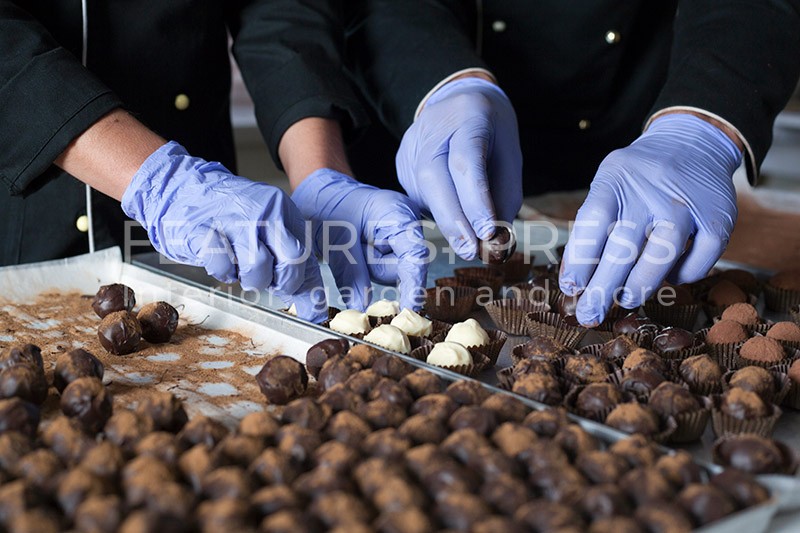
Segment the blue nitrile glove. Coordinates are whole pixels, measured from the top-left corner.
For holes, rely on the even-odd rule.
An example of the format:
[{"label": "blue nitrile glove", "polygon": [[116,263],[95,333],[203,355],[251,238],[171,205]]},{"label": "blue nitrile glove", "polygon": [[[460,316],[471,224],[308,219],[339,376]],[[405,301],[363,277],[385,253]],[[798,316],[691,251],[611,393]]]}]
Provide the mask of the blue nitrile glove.
[{"label": "blue nitrile glove", "polygon": [[478,252],[478,239],[490,239],[495,231],[494,220],[512,222],[522,205],[522,159],[515,112],[508,98],[498,86],[482,79],[466,78],[448,83],[431,95],[417,119],[405,133],[396,157],[396,165],[400,184],[424,214],[432,216],[454,251],[465,260],[475,259]]},{"label": "blue nitrile glove", "polygon": [[401,308],[419,309],[422,302],[421,295],[426,283],[428,249],[425,244],[418,211],[407,197],[399,193],[365,185],[350,177],[330,169],[320,169],[309,175],[293,193],[292,198],[304,215],[313,222],[315,252],[328,262],[344,300],[349,308],[363,309],[371,302],[370,280],[389,285],[398,284]]},{"label": "blue nitrile glove", "polygon": [[610,153],[601,164],[593,181],[587,198],[579,211],[566,249],[560,277],[560,288],[571,296],[586,288],[576,308],[577,319],[584,325],[595,325],[602,321],[612,304],[615,288],[624,287],[619,297],[620,306],[627,308],[637,308],[657,289],[668,274],[673,283],[693,282],[705,276],[726,248],[737,217],[736,196],[731,177],[742,160],[742,154],[732,140],[718,128],[694,116],[686,114],[669,114],[656,119],[645,133],[629,146]]},{"label": "blue nitrile glove", "polygon": [[149,239],[158,251],[173,261],[205,268],[209,275],[225,283],[232,283],[238,279],[245,290],[271,289],[287,303],[292,300],[296,305],[299,317],[317,322],[327,319],[327,309],[319,266],[309,247],[303,245],[305,222],[302,215],[286,194],[278,188],[233,175],[221,164],[190,156],[182,146],[170,141],[150,155],[133,177],[122,198],[122,207],[126,214],[140,223],[147,231]]}]

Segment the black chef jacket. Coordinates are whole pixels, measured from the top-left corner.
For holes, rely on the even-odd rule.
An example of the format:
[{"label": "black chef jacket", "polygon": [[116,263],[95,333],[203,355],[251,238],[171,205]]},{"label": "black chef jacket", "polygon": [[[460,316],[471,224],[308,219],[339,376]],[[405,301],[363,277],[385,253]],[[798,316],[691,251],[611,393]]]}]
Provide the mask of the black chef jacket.
[{"label": "black chef jacket", "polygon": [[[83,184],[51,164],[71,141],[105,114],[121,105],[161,136],[182,143],[193,155],[222,162],[235,171],[234,151],[229,112],[230,74],[228,32],[233,36],[233,51],[255,103],[259,126],[276,160],[278,143],[284,131],[297,120],[311,116],[336,118],[348,134],[365,125],[367,118],[343,70],[339,54],[343,43],[340,7],[336,1],[253,0],[136,1],[88,0],[88,70],[81,65],[81,2],[77,0],[0,0],[0,139],[0,223],[0,265],[36,261],[78,254],[88,250],[86,235],[76,228],[76,219],[85,213]],[[117,202],[95,191],[93,206],[97,246],[122,245],[124,214]]]},{"label": "black chef jacket", "polygon": [[517,111],[524,162],[524,192],[530,194],[587,187],[601,161],[610,151],[633,142],[650,116],[662,109],[678,106],[701,109],[723,118],[737,128],[746,142],[746,167],[752,182],[770,144],[775,115],[784,107],[797,82],[800,65],[800,0],[604,0],[582,1],[546,0],[354,0],[350,4],[346,58],[371,106],[396,140],[389,149],[377,142],[378,134],[367,136],[360,143],[369,149],[353,151],[354,166],[362,177],[391,173],[397,141],[413,121],[415,109],[431,88],[452,73],[470,67],[484,67],[494,73]]}]

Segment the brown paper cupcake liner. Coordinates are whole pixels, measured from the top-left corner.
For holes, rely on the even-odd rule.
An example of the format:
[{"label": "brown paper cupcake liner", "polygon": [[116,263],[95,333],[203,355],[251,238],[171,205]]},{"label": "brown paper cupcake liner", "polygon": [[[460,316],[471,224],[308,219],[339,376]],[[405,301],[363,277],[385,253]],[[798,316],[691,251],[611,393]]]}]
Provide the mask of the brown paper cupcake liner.
[{"label": "brown paper cupcake liner", "polygon": [[540,311],[545,312],[550,310],[549,304],[542,302],[536,302],[528,300],[522,300],[503,299],[494,301],[485,307],[487,312],[494,323],[498,328],[512,335],[527,335],[527,326],[526,317],[527,313]]},{"label": "brown paper cupcake liner", "polygon": [[[720,344],[714,343],[707,343],[705,344],[708,354],[717,364],[726,369],[734,369],[737,362],[739,348],[743,345],[743,341],[736,343],[724,343]],[[702,330],[697,334],[704,339],[708,329],[707,327],[705,330]]]},{"label": "brown paper cupcake liner", "polygon": [[425,313],[431,318],[447,322],[458,322],[467,319],[476,301],[477,293],[476,289],[469,287],[437,287],[426,289]]},{"label": "brown paper cupcake liner", "polygon": [[[775,369],[778,368],[774,366],[767,368],[774,379],[774,391],[772,395],[768,396],[761,396],[765,402],[780,405],[789,392],[792,384],[787,374]],[[723,375],[722,384],[722,388],[723,392],[731,389],[730,380],[736,371],[730,370]]]},{"label": "brown paper cupcake liner", "polygon": [[368,317],[371,328],[375,328],[381,325],[390,324],[392,320],[396,315],[388,315],[379,317],[371,316]]},{"label": "brown paper cupcake liner", "polygon": [[505,390],[511,391],[513,387],[515,381],[515,377],[513,375],[513,367],[508,367],[497,371],[496,375],[498,382],[498,387]]},{"label": "brown paper cupcake liner", "polygon": [[652,349],[652,342],[657,332],[649,331],[638,331],[636,332],[623,334],[635,342],[639,347],[647,349]]},{"label": "brown paper cupcake liner", "polygon": [[800,349],[800,341],[788,341],[776,339],[784,348],[787,354],[792,353]]},{"label": "brown paper cupcake liner", "polygon": [[532,258],[527,256],[521,252],[514,252],[506,263],[490,266],[497,271],[503,276],[505,283],[514,283],[527,280],[530,275],[532,268]]},{"label": "brown paper cupcake liner", "polygon": [[527,329],[529,336],[537,335],[551,337],[560,342],[570,349],[575,349],[588,331],[586,328],[567,325],[559,314],[551,312],[533,312],[526,315]]},{"label": "brown paper cupcake liner", "polygon": [[670,441],[670,439],[677,430],[678,426],[677,422],[674,417],[668,417],[666,420],[662,421],[661,431],[650,437],[655,443],[663,444]]},{"label": "brown paper cupcake liner", "polygon": [[411,348],[411,351],[420,347],[425,346],[432,346],[434,343],[429,339],[423,336],[408,335],[407,337],[409,340]]},{"label": "brown paper cupcake liner", "polygon": [[554,297],[552,293],[555,291],[545,289],[541,287],[536,287],[528,283],[518,283],[510,286],[506,289],[504,297],[508,299],[527,300],[546,303],[552,306],[551,302]]},{"label": "brown paper cupcake liner", "polygon": [[776,288],[767,283],[764,287],[765,305],[768,310],[784,313],[788,313],[791,308],[800,304],[800,291],[795,291]]},{"label": "brown paper cupcake liner", "polygon": [[741,356],[740,351],[741,346],[737,350],[734,358],[734,362],[733,366],[727,368],[737,369],[737,370],[746,366],[759,366],[768,369],[772,367],[783,363],[791,358],[787,352],[780,361],[761,361],[745,358]]},{"label": "brown paper cupcake liner", "polygon": [[[784,443],[773,439],[772,441],[780,451],[784,461],[784,467],[777,473],[780,474],[793,476],[797,472],[798,466],[798,458],[794,451]],[[725,442],[736,438],[738,435],[726,435],[720,437],[713,442],[711,450],[712,462],[723,467],[728,468],[731,466],[725,458],[720,454],[721,445]],[[751,473],[756,475],[759,473]]]},{"label": "brown paper cupcake liner", "polygon": [[678,327],[689,331],[693,331],[702,307],[699,303],[695,304],[673,305],[667,306],[659,304],[657,301],[650,300],[644,303],[645,314],[655,322],[662,325],[667,326]]},{"label": "brown paper cupcake liner", "polygon": [[[465,365],[442,366],[429,364],[431,367],[442,368],[469,377],[475,376],[490,366],[489,358],[484,354],[478,351],[473,350],[469,350],[474,363]],[[410,356],[427,364],[427,356],[433,348],[434,344],[421,346],[411,351]]]},{"label": "brown paper cupcake liner", "polygon": [[800,325],[800,305],[795,305],[789,309],[789,314],[792,321],[797,324]]},{"label": "brown paper cupcake liner", "polygon": [[668,442],[671,443],[681,444],[693,442],[698,440],[702,437],[711,415],[712,401],[706,397],[701,397],[700,400],[703,407],[695,411],[681,413],[674,416],[677,426],[676,431],[669,437]]},{"label": "brown paper cupcake liner", "polygon": [[502,275],[492,268],[486,267],[462,267],[454,270],[454,274],[457,279],[467,280],[476,279],[483,280],[491,289],[494,294],[497,294],[501,289],[504,280]]},{"label": "brown paper cupcake liner", "polygon": [[443,277],[435,280],[436,287],[470,287],[477,290],[476,300],[473,306],[473,310],[477,310],[482,306],[478,303],[485,300],[489,301],[495,297],[487,281],[476,278],[469,278]]},{"label": "brown paper cupcake liner", "polygon": [[435,319],[431,319],[432,323],[432,329],[431,334],[426,337],[432,340],[439,336],[446,335],[452,327],[451,323]]},{"label": "brown paper cupcake liner", "polygon": [[783,412],[777,405],[771,404],[772,412],[767,416],[743,420],[729,416],[719,409],[720,396],[712,396],[712,426],[715,436],[719,437],[744,433],[754,433],[764,437],[770,437],[777,421]]},{"label": "brown paper cupcake liner", "polygon": [[800,384],[791,381],[789,389],[781,404],[783,406],[791,408],[791,409],[800,410]]}]

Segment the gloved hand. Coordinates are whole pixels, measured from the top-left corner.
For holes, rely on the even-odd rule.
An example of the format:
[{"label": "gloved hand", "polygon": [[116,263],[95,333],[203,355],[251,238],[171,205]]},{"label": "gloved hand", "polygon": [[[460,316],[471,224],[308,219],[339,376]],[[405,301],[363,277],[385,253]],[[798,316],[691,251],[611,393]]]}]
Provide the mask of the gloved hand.
[{"label": "gloved hand", "polygon": [[489,239],[495,232],[494,220],[511,222],[522,205],[522,159],[515,112],[508,98],[498,86],[482,79],[466,78],[448,83],[431,95],[417,119],[404,134],[396,159],[398,178],[408,195],[425,214],[432,216],[455,252],[465,260],[474,259],[478,252],[478,239]]},{"label": "gloved hand", "polygon": [[425,244],[418,211],[407,197],[399,193],[362,184],[350,177],[330,169],[320,169],[308,176],[293,193],[292,198],[304,216],[313,222],[315,252],[328,262],[344,300],[349,308],[364,309],[370,302],[371,279],[383,284],[391,285],[398,282],[401,308],[419,309],[422,302],[421,295],[426,283],[428,249]]},{"label": "gloved hand", "polygon": [[245,290],[272,289],[288,304],[291,299],[296,305],[299,317],[317,322],[328,318],[324,290],[317,260],[303,244],[305,220],[286,194],[278,188],[233,175],[221,164],[190,156],[182,146],[170,141],[150,155],[133,177],[122,198],[123,211],[144,226],[155,249],[173,261],[205,268],[209,275],[225,283],[232,283],[238,279]]},{"label": "gloved hand", "polygon": [[668,274],[674,283],[691,283],[705,276],[726,248],[737,217],[736,196],[731,176],[742,161],[742,153],[728,136],[715,126],[689,114],[669,114],[656,119],[645,133],[629,146],[610,153],[601,164],[593,181],[587,198],[579,211],[565,252],[560,279],[561,290],[571,296],[585,289],[577,304],[576,315],[582,325],[596,325],[602,321],[613,302],[615,288],[624,287],[618,301],[625,308],[637,308],[657,289]]}]

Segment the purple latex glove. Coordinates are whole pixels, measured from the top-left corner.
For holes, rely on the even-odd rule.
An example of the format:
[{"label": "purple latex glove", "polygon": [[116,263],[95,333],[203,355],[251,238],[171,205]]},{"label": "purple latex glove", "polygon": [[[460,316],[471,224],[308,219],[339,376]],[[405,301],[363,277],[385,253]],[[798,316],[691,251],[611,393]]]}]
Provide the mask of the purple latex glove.
[{"label": "purple latex glove", "polygon": [[462,259],[473,260],[478,254],[478,239],[489,239],[495,232],[495,220],[511,222],[522,205],[522,159],[515,112],[508,98],[498,86],[482,79],[466,78],[447,83],[429,98],[417,119],[404,134],[396,159],[398,178],[407,193],[424,214],[432,216],[453,249]]},{"label": "purple latex glove", "polygon": [[718,128],[694,116],[686,114],[669,114],[656,119],[645,133],[629,146],[610,153],[601,164],[591,186],[589,194],[578,214],[565,252],[559,286],[570,296],[583,291],[576,308],[577,319],[584,325],[595,325],[602,321],[612,304],[615,290],[624,286],[617,301],[624,308],[637,308],[660,286],[667,275],[673,283],[691,283],[705,276],[726,248],[737,217],[736,195],[731,177],[742,161],[742,154],[732,140]]},{"label": "purple latex glove", "polygon": [[182,146],[174,142],[169,142],[154,152],[140,167],[123,195],[122,206],[125,213],[143,226],[156,250],[175,262],[204,267],[208,274],[225,283],[232,283],[238,279],[245,290],[271,289],[287,303],[295,302],[299,317],[317,322],[327,319],[323,284],[317,260],[304,245],[305,223],[302,215],[286,194],[278,188],[233,175],[221,164],[190,156]]},{"label": "purple latex glove", "polygon": [[399,193],[365,185],[350,177],[330,169],[320,169],[308,176],[293,193],[292,198],[304,215],[313,222],[315,252],[328,262],[347,307],[363,310],[371,301],[371,280],[388,285],[398,284],[401,308],[419,309],[426,281],[428,252],[419,220],[419,213],[409,198]]}]

